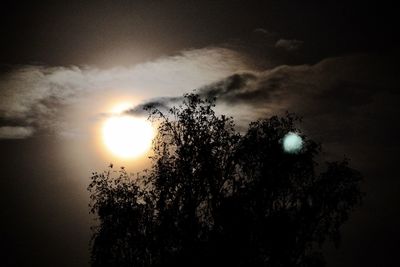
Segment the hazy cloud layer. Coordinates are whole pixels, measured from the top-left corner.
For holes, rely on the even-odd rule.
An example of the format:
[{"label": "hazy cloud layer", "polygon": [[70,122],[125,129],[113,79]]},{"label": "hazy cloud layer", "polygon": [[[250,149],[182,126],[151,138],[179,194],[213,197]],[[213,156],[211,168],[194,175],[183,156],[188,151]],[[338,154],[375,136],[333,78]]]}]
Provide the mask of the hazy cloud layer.
[{"label": "hazy cloud layer", "polygon": [[22,139],[31,136],[33,133],[33,128],[29,127],[11,126],[2,126],[4,127],[0,127],[0,139]]},{"label": "hazy cloud layer", "polygon": [[[207,48],[195,50],[185,51],[177,55],[163,58],[150,62],[129,67],[117,67],[109,69],[99,69],[90,66],[80,67],[75,66],[69,67],[22,66],[0,76],[0,118],[3,122],[0,126],[10,126],[4,121],[8,121],[23,127],[32,127],[40,129],[50,129],[65,127],[60,112],[60,108],[78,102],[82,99],[114,91],[119,93],[123,92],[141,98],[149,98],[160,95],[171,96],[180,95],[185,92],[219,80],[226,76],[246,68],[246,59],[239,54],[232,50],[220,48]],[[16,134],[15,138],[20,138],[21,134]],[[13,137],[10,133],[7,138]],[[28,132],[25,137],[29,136]]]}]

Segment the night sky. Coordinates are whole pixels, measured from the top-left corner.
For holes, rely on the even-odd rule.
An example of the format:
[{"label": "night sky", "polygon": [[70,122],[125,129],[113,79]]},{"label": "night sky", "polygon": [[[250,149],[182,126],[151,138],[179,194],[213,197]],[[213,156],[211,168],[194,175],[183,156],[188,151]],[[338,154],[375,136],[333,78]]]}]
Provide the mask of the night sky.
[{"label": "night sky", "polygon": [[399,132],[399,76],[398,9],[384,1],[354,2],[342,1],[190,1],[97,1],[35,1],[2,1],[0,5],[0,163],[0,224],[1,266],[89,266],[89,246],[93,217],[89,215],[89,195],[86,190],[91,172],[104,169],[110,162],[126,166],[132,171],[138,171],[147,166],[146,154],[139,159],[122,160],[110,154],[101,143],[99,129],[115,105],[130,103],[129,113],[136,114],[145,103],[154,102],[167,105],[173,103],[183,94],[195,90],[201,94],[213,91],[218,96],[217,111],[234,116],[238,129],[245,129],[249,122],[259,118],[291,111],[303,117],[302,130],[313,139],[322,143],[326,159],[350,158],[352,166],[364,174],[363,190],[366,194],[363,205],[355,210],[349,220],[342,228],[342,242],[338,249],[328,244],[324,249],[328,266],[398,266],[398,249],[400,241],[400,178],[398,174]]}]

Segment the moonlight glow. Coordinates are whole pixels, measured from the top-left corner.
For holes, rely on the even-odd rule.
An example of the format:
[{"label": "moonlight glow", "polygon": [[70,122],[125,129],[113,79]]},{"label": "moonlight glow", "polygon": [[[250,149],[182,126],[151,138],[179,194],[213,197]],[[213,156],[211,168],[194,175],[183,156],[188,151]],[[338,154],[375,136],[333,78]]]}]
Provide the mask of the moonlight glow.
[{"label": "moonlight glow", "polygon": [[283,139],[283,147],[285,152],[290,153],[297,153],[301,150],[303,145],[303,141],[301,137],[298,134],[294,133],[287,133]]},{"label": "moonlight glow", "polygon": [[128,116],[116,116],[108,119],[103,126],[103,141],[107,148],[116,156],[123,158],[133,158],[142,155],[150,149],[152,140],[154,135],[154,131],[150,122],[145,119]]}]

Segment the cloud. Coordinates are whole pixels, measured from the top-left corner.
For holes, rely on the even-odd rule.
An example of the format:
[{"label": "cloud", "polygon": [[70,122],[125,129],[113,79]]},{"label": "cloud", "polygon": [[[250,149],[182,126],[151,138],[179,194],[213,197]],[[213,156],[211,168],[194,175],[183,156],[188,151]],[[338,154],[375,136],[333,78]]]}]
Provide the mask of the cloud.
[{"label": "cloud", "polygon": [[257,28],[252,32],[260,34],[264,34],[268,35],[273,34],[266,29],[262,28]]},{"label": "cloud", "polygon": [[[246,104],[259,112],[263,110],[273,110],[277,112],[288,109],[299,111],[304,115],[312,115],[317,110],[325,113],[338,108],[345,110],[351,107],[368,103],[371,99],[372,88],[385,88],[394,84],[387,80],[383,83],[377,75],[370,75],[379,70],[380,66],[374,67],[374,59],[361,56],[350,56],[326,59],[314,65],[303,65],[291,66],[283,65],[264,71],[248,71],[236,73],[214,83],[209,84],[198,89],[197,93],[206,97],[216,97],[218,101],[230,105]],[[168,98],[158,98],[157,102],[167,105],[172,100]],[[321,106],[317,104],[325,101],[329,102]],[[313,103],[313,105],[306,104]]]},{"label": "cloud", "polygon": [[[59,132],[77,126],[72,125],[74,118],[66,122],[67,115],[64,108],[73,105],[77,106],[82,105],[91,106],[93,110],[102,110],[95,101],[103,96],[116,95],[129,96],[137,100],[164,95],[169,96],[178,96],[193,89],[198,88],[221,79],[231,74],[247,68],[246,58],[232,50],[224,48],[206,48],[185,51],[173,56],[165,57],[149,62],[129,67],[116,67],[108,69],[99,69],[93,66],[50,67],[44,66],[20,66],[0,76],[0,121],[18,121],[18,125]],[[89,116],[89,114],[77,114],[75,118]],[[1,122],[0,126],[9,126]]]},{"label": "cloud", "polygon": [[280,39],[275,43],[275,47],[278,48],[282,48],[290,52],[292,51],[296,51],[297,50],[302,46],[304,42],[299,40],[294,39],[292,40],[284,39]]},{"label": "cloud", "polygon": [[4,127],[0,127],[0,139],[21,139],[26,138],[31,136],[34,132],[33,128],[29,127],[13,126],[2,126]]},{"label": "cloud", "polygon": [[[250,73],[236,73],[220,81],[201,87],[196,90],[188,91],[189,92],[193,92],[199,95],[204,98],[215,98],[221,101],[228,101],[231,96],[234,98],[237,90],[241,90],[248,87],[249,81],[256,79],[256,76]],[[156,108],[162,112],[166,111],[174,105],[181,103],[184,99],[183,95],[176,97],[160,97],[145,101],[124,112],[132,115],[141,115],[148,114],[147,108],[151,107]]]},{"label": "cloud", "polygon": [[386,59],[377,57],[361,56],[352,56],[329,58],[313,65],[304,65],[290,66],[284,65],[268,70],[260,72],[252,71],[234,74],[220,81],[204,87],[199,90],[200,94],[216,96],[221,101],[229,104],[242,103],[260,109],[272,106],[279,110],[290,109],[299,111],[304,115],[313,116],[318,110],[318,114],[334,112],[348,112],[353,108],[370,104],[373,100],[373,96],[385,92],[395,92],[397,85],[395,76],[390,73],[385,73],[388,66],[384,67]]},{"label": "cloud", "polygon": [[[248,123],[257,119],[283,113],[287,111],[294,112],[304,117],[303,128],[318,140],[331,147],[330,151],[345,151],[338,148],[348,145],[347,151],[363,151],[367,149],[378,149],[372,144],[396,139],[395,135],[399,132],[399,124],[394,122],[399,115],[396,104],[399,98],[397,77],[392,68],[397,64],[389,58],[377,56],[356,55],[328,58],[312,65],[281,66],[263,71],[246,71],[233,74],[217,82],[199,88],[196,92],[203,96],[214,96],[218,98],[217,107],[220,112],[234,116],[239,129],[245,129]],[[159,98],[156,103],[168,106],[172,102],[167,98]]]},{"label": "cloud", "polygon": [[173,105],[180,102],[184,98],[182,97],[162,97],[160,98],[155,98],[151,100],[148,100],[143,103],[137,105],[132,108],[125,111],[124,113],[127,114],[135,116],[139,116],[148,115],[148,109],[152,108],[156,108],[158,110],[162,112],[165,112]]}]

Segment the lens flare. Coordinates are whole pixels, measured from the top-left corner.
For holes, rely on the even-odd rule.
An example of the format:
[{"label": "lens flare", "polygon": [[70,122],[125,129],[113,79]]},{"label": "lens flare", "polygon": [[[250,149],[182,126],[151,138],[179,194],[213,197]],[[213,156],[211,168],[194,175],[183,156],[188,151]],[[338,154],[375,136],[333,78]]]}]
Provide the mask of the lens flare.
[{"label": "lens flare", "polygon": [[283,148],[285,152],[293,154],[300,152],[303,146],[303,141],[301,137],[298,134],[290,132],[291,133],[286,134],[284,138],[283,139]]}]

